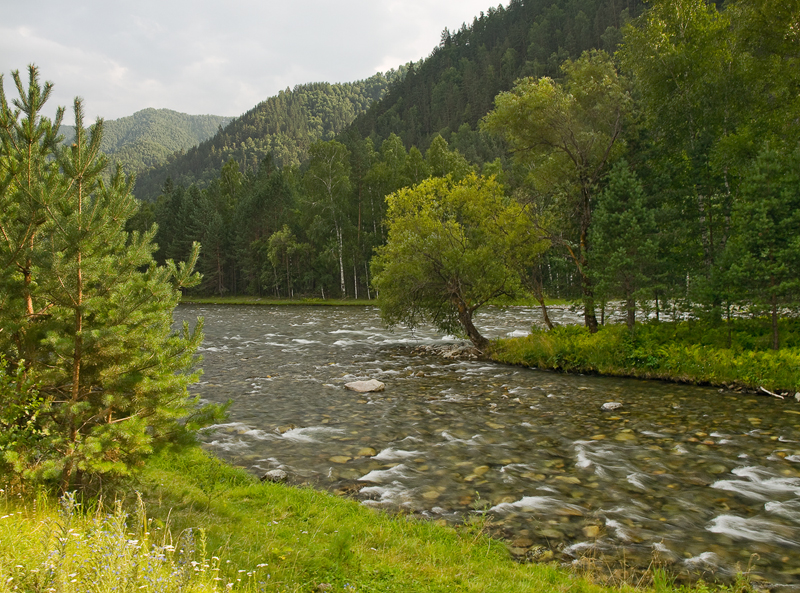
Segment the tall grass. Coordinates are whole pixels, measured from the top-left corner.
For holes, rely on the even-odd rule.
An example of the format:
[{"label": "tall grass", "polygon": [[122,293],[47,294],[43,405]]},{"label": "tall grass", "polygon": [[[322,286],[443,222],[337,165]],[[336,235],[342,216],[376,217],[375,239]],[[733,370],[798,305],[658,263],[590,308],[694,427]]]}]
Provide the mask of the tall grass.
[{"label": "tall grass", "polygon": [[623,325],[604,326],[594,335],[581,326],[562,326],[551,331],[535,330],[527,337],[493,341],[490,356],[499,362],[564,371],[671,380],[675,381],[752,389],[763,387],[771,391],[800,392],[800,347],[790,346],[777,351],[765,349],[760,335],[743,327],[733,334],[724,329],[698,324],[682,324],[651,323],[640,325],[632,335]]},{"label": "tall grass", "polygon": [[107,507],[103,502],[94,502],[91,509],[83,509],[72,492],[55,503],[41,496],[32,504],[4,504],[4,513],[0,519],[0,592],[35,591],[64,593],[81,592],[165,592],[170,591],[201,592],[240,590],[256,590],[259,580],[267,576],[260,568],[247,572],[245,580],[225,576],[221,573],[220,558],[208,555],[204,530],[187,529],[175,534],[167,527],[157,527],[146,515],[144,506],[140,498],[132,516],[125,511],[120,500]]}]

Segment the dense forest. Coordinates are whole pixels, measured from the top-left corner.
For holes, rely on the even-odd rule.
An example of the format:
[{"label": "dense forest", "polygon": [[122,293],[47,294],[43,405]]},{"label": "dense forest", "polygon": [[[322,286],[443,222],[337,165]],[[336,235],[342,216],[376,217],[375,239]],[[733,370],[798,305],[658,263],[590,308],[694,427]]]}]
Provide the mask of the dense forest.
[{"label": "dense forest", "polygon": [[176,151],[163,165],[140,174],[134,191],[139,200],[153,200],[158,196],[165,179],[187,186],[193,184],[203,187],[219,175],[223,165],[233,158],[238,162],[242,171],[258,171],[261,164],[267,159],[279,166],[294,166],[306,160],[310,145],[319,140],[330,140],[343,131],[358,115],[383,96],[390,84],[404,75],[405,68],[379,73],[365,80],[342,84],[316,83],[298,85],[264,101],[232,122],[212,137],[187,150]]},{"label": "dense forest", "polygon": [[559,69],[564,60],[577,58],[588,49],[602,49],[613,54],[622,37],[621,28],[631,18],[641,13],[643,4],[640,0],[528,0],[510,2],[506,8],[501,5],[475,17],[471,25],[463,24],[458,31],[443,30],[439,44],[427,59],[411,67],[405,79],[392,87],[385,99],[375,104],[352,125],[362,137],[371,137],[376,146],[393,133],[398,135],[409,149],[413,144],[424,150],[438,133],[472,160],[492,160],[501,153],[494,147],[487,147],[485,139],[476,131],[480,119],[492,109],[495,95],[510,88],[519,77],[559,76]]},{"label": "dense forest", "polygon": [[[187,150],[210,138],[227,125],[233,118],[210,115],[189,115],[166,109],[148,108],[137,112],[130,116],[104,122],[104,133],[101,143],[101,149],[109,158],[112,171],[116,163],[122,164],[128,173],[138,173],[163,165],[174,153]],[[64,136],[64,144],[69,145],[73,143],[75,135],[74,126],[62,126],[60,131]]]},{"label": "dense forest", "polygon": [[[182,259],[194,239],[204,246],[198,267],[205,277],[199,291],[220,294],[373,298],[370,259],[387,238],[386,196],[431,177],[450,177],[456,183],[472,174],[497,175],[509,197],[524,205],[534,232],[550,247],[520,272],[530,294],[581,301],[587,326],[593,330],[604,322],[606,301],[623,299],[632,327],[638,310],[657,316],[677,308],[720,319],[744,308],[769,313],[775,328],[783,306],[795,302],[798,276],[798,131],[798,7],[757,0],[741,0],[721,5],[695,0],[653,2],[644,13],[640,5],[567,1],[548,4],[517,0],[482,15],[456,33],[444,31],[439,47],[392,86],[386,96],[334,137],[335,126],[308,148],[307,159],[279,160],[269,150],[257,157],[229,142],[226,164],[205,188],[168,179],[153,210],[144,209],[135,223],[159,222],[159,258]],[[225,142],[221,135],[205,144]]]},{"label": "dense forest", "polygon": [[[469,169],[500,171],[500,159],[507,160],[502,143],[477,129],[477,121],[490,110],[497,91],[510,89],[517,77],[533,72],[558,74],[559,64],[593,46],[613,50],[621,37],[620,26],[641,9],[640,2],[576,2],[563,0],[546,5],[536,2],[513,2],[506,8],[492,8],[454,34],[444,31],[441,42],[426,60],[354,85],[304,85],[269,99],[230,124],[225,130],[185,154],[176,154],[168,165],[140,175],[135,190],[140,199],[162,194],[156,210],[160,228],[161,256],[179,258],[183,251],[175,246],[206,236],[200,229],[218,215],[216,226],[226,238],[220,252],[229,261],[207,264],[209,240],[205,240],[200,266],[205,272],[204,290],[235,294],[342,294],[342,268],[350,278],[344,282],[351,297],[369,295],[367,264],[374,248],[385,240],[383,225],[384,195],[431,175],[445,175],[455,167],[462,177]],[[309,159],[309,148],[314,141],[335,139],[344,146],[346,183],[336,187],[337,208],[346,210],[335,256],[324,242],[325,233],[308,204],[325,211],[325,203],[311,196],[305,176],[314,159]],[[304,280],[278,280],[265,250],[257,257],[255,244],[285,225],[306,252],[319,261],[313,265],[295,260]],[[284,181],[274,198],[264,194],[264,180],[275,173]],[[423,128],[415,127],[416,114],[447,113],[453,117],[429,119]],[[242,210],[254,209],[245,227],[235,223],[234,204]],[[204,206],[186,206],[185,196],[196,202],[203,193]],[[210,206],[227,190],[226,206]],[[355,246],[345,248],[346,238],[354,234]],[[251,196],[269,207],[250,206]],[[139,224],[149,221],[150,211],[147,207]],[[243,230],[263,226],[248,237]],[[269,222],[264,226],[256,222],[260,217]],[[473,108],[464,109],[471,96]],[[480,88],[481,100],[473,98]],[[341,268],[327,274],[328,267]]]}]

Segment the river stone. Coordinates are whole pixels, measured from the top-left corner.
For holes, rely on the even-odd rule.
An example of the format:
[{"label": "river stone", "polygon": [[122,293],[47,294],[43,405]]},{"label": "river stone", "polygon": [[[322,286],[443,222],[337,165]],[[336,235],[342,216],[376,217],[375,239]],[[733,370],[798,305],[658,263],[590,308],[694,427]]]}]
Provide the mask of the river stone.
[{"label": "river stone", "polygon": [[600,527],[596,525],[590,525],[583,528],[583,533],[586,538],[594,539],[598,537],[600,532]]},{"label": "river stone", "polygon": [[357,454],[357,456],[362,457],[371,457],[376,455],[377,451],[373,448],[369,447],[365,447],[365,448],[360,449]]},{"label": "river stone", "polygon": [[572,476],[556,476],[555,479],[556,480],[567,483],[572,484],[580,484],[581,482],[579,478]]},{"label": "river stone", "polygon": [[543,537],[550,539],[555,539],[560,540],[564,538],[564,534],[556,529],[548,528],[540,530],[539,534]]},{"label": "river stone", "polygon": [[330,461],[334,463],[343,464],[348,462],[351,458],[347,456],[344,456],[340,455],[338,456],[334,456],[329,458],[329,462]]},{"label": "river stone", "polygon": [[268,481],[278,483],[286,481],[289,475],[284,471],[279,469],[274,469],[269,471],[268,471],[262,476],[261,481]]},{"label": "river stone", "polygon": [[512,540],[511,545],[516,548],[530,548],[535,543],[532,539],[522,536],[524,537],[517,537],[516,539]]},{"label": "river stone", "polygon": [[609,411],[616,410],[624,406],[622,405],[624,404],[617,402],[606,402],[600,407],[604,411]]},{"label": "river stone", "polygon": [[384,391],[385,387],[385,384],[374,379],[367,381],[356,381],[347,383],[343,386],[347,389],[362,393]]},{"label": "river stone", "polygon": [[440,493],[439,492],[434,490],[430,490],[422,494],[422,497],[427,500],[434,500],[439,498],[440,497]]},{"label": "river stone", "polygon": [[482,476],[487,473],[490,469],[489,466],[484,465],[482,466],[477,467],[473,470],[473,474],[477,476]]}]

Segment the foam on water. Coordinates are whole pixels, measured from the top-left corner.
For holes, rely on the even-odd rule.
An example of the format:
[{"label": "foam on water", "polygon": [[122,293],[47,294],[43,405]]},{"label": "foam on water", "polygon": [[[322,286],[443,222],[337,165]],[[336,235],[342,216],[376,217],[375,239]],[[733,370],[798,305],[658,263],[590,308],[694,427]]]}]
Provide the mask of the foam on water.
[{"label": "foam on water", "polygon": [[490,508],[489,512],[502,513],[517,512],[540,513],[545,512],[549,513],[553,512],[557,513],[560,509],[582,514],[586,511],[580,506],[565,503],[557,498],[545,496],[526,496],[518,501],[510,503],[502,503]]},{"label": "foam on water", "polygon": [[420,451],[407,451],[390,447],[385,449],[384,449],[372,458],[374,459],[384,461],[392,461],[412,457],[418,457],[424,454]]},{"label": "foam on water", "polygon": [[360,481],[366,481],[378,483],[392,482],[398,479],[406,479],[409,477],[406,471],[408,469],[403,463],[386,470],[374,470],[357,479]]},{"label": "foam on water", "polygon": [[732,515],[721,515],[715,518],[707,528],[710,532],[723,534],[736,539],[743,539],[760,542],[773,543],[786,546],[796,546],[800,545],[797,539],[788,537],[788,527],[758,518],[744,518]]},{"label": "foam on water", "polygon": [[282,433],[281,437],[286,440],[290,441],[311,443],[319,441],[317,437],[322,437],[343,434],[344,430],[320,426],[315,427],[295,428]]},{"label": "foam on water", "polygon": [[753,499],[766,501],[781,493],[792,493],[800,497],[800,478],[783,478],[777,477],[762,468],[754,467],[738,467],[731,472],[738,476],[746,478],[748,480],[722,480],[714,482],[710,487],[722,490],[731,491]]}]

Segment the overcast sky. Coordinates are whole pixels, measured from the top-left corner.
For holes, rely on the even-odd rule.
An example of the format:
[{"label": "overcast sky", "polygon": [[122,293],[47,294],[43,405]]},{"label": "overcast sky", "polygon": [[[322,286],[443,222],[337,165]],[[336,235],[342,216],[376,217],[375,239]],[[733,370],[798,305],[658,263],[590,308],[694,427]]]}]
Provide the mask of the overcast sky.
[{"label": "overcast sky", "polygon": [[66,3],[53,0],[0,0],[0,65],[8,100],[16,96],[10,74],[15,68],[24,71],[31,62],[39,67],[42,79],[56,84],[49,105],[71,106],[75,96],[83,97],[88,124],[98,115],[110,120],[129,115],[146,107],[167,108],[186,113],[237,116],[285,88],[308,82],[351,82],[428,56],[445,28],[456,29],[496,3],[484,0],[231,0],[225,2],[204,0],[76,0]]}]

